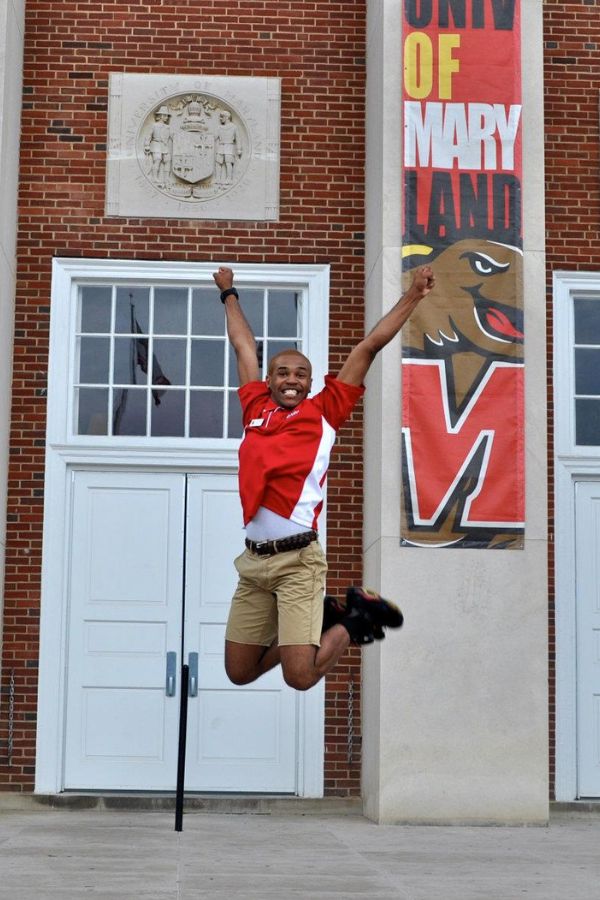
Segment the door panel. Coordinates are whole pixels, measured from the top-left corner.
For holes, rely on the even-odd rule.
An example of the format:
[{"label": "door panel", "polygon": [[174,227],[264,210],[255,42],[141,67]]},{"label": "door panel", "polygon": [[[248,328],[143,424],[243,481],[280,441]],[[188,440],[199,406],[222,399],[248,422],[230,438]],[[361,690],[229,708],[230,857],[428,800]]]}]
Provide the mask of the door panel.
[{"label": "door panel", "polygon": [[579,797],[600,797],[600,481],[595,481],[576,482],[576,595],[577,617],[577,697],[578,790]]},{"label": "door panel", "polygon": [[226,617],[237,581],[233,560],[243,549],[242,517],[236,475],[188,475],[188,514],[186,579],[185,654],[199,652],[198,697],[190,699],[188,707],[188,753],[186,771],[186,782],[190,790],[294,792],[296,788],[296,694],[284,684],[279,666],[251,685],[236,688],[226,678],[223,663],[223,649]]},{"label": "door panel", "polygon": [[[188,701],[187,791],[292,792],[296,791],[297,695],[284,684],[279,667],[251,685],[236,688],[226,678],[223,661],[225,623],[237,579],[233,559],[243,548],[242,517],[235,475],[96,471],[73,473],[73,490],[65,770],[66,789],[174,790],[176,779],[181,654],[198,653],[198,692]],[[168,652],[177,654],[175,692],[167,697],[166,666]],[[183,600],[183,568],[185,556],[185,604]]]},{"label": "door panel", "polygon": [[180,662],[183,533],[185,485],[182,475],[100,472],[73,472],[72,544],[70,566],[70,612],[66,727],[65,788],[164,789],[172,786],[176,769],[176,741],[166,738],[177,732],[178,700],[165,694],[166,653],[176,650]]}]

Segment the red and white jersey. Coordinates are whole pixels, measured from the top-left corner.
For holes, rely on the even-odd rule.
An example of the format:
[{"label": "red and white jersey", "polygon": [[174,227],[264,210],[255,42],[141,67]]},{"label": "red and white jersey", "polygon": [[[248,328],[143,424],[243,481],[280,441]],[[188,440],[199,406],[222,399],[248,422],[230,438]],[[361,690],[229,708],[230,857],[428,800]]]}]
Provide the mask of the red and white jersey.
[{"label": "red and white jersey", "polygon": [[245,525],[253,518],[260,505],[304,527],[315,528],[323,503],[323,487],[337,430],[351,414],[353,408],[364,392],[364,387],[346,384],[327,374],[324,389],[313,397],[306,398],[294,409],[278,407],[271,398],[266,382],[249,382],[238,390],[242,408],[245,433],[239,450],[239,484]]}]

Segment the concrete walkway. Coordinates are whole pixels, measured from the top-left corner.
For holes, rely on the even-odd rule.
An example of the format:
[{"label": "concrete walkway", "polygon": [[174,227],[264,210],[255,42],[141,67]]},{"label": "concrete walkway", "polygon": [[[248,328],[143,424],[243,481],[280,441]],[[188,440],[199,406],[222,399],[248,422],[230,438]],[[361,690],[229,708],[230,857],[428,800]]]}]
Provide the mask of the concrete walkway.
[{"label": "concrete walkway", "polygon": [[26,811],[0,811],[0,899],[10,900],[180,900],[207,898],[222,900],[342,900],[365,897],[378,900],[600,900],[600,817],[596,814],[555,814],[548,828],[378,826],[357,815],[230,814],[203,812],[185,813],[182,833],[175,833],[171,812],[46,809]]}]

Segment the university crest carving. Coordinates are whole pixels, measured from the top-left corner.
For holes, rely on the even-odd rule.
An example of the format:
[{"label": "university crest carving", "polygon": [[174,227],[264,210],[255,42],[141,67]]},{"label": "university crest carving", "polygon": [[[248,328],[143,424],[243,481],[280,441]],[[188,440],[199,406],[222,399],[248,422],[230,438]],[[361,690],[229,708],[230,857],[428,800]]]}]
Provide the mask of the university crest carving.
[{"label": "university crest carving", "polygon": [[248,139],[246,130],[240,117],[232,107],[202,94],[189,94],[170,98],[153,109],[142,125],[138,146],[138,157],[142,170],[153,186],[175,198],[199,201],[210,199],[234,186],[243,176],[248,156]]},{"label": "university crest carving", "polygon": [[279,217],[280,79],[271,77],[192,75],[138,73],[111,73],[109,80],[109,102],[106,195],[106,214],[110,216],[145,216],[155,218],[250,220],[273,220]]}]

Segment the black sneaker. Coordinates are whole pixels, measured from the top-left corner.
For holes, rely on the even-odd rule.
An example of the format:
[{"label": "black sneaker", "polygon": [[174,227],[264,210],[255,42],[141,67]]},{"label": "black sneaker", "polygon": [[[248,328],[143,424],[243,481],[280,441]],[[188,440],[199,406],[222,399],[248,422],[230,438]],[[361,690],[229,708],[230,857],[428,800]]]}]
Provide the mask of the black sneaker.
[{"label": "black sneaker", "polygon": [[328,630],[335,625],[342,623],[342,621],[348,614],[348,609],[346,608],[345,601],[341,601],[331,595],[325,595],[323,603],[323,618],[322,633]]},{"label": "black sneaker", "polygon": [[356,646],[360,646],[373,643],[375,639],[373,631],[374,625],[369,615],[357,609],[353,609],[347,613],[340,623],[348,632],[352,644]]},{"label": "black sneaker", "polygon": [[343,625],[350,635],[351,643],[357,646],[372,643],[375,639],[373,632],[373,623],[359,611],[350,612],[343,601],[331,595],[325,595],[323,603],[323,617],[322,634],[337,624]]},{"label": "black sneaker", "polygon": [[[383,635],[382,628],[400,628],[403,623],[403,615],[399,608],[392,602],[383,598],[375,591],[360,587],[352,586],[347,589],[346,596],[347,609],[359,611],[369,618],[373,624],[374,639],[382,639]],[[378,635],[381,630],[381,636]]]}]

